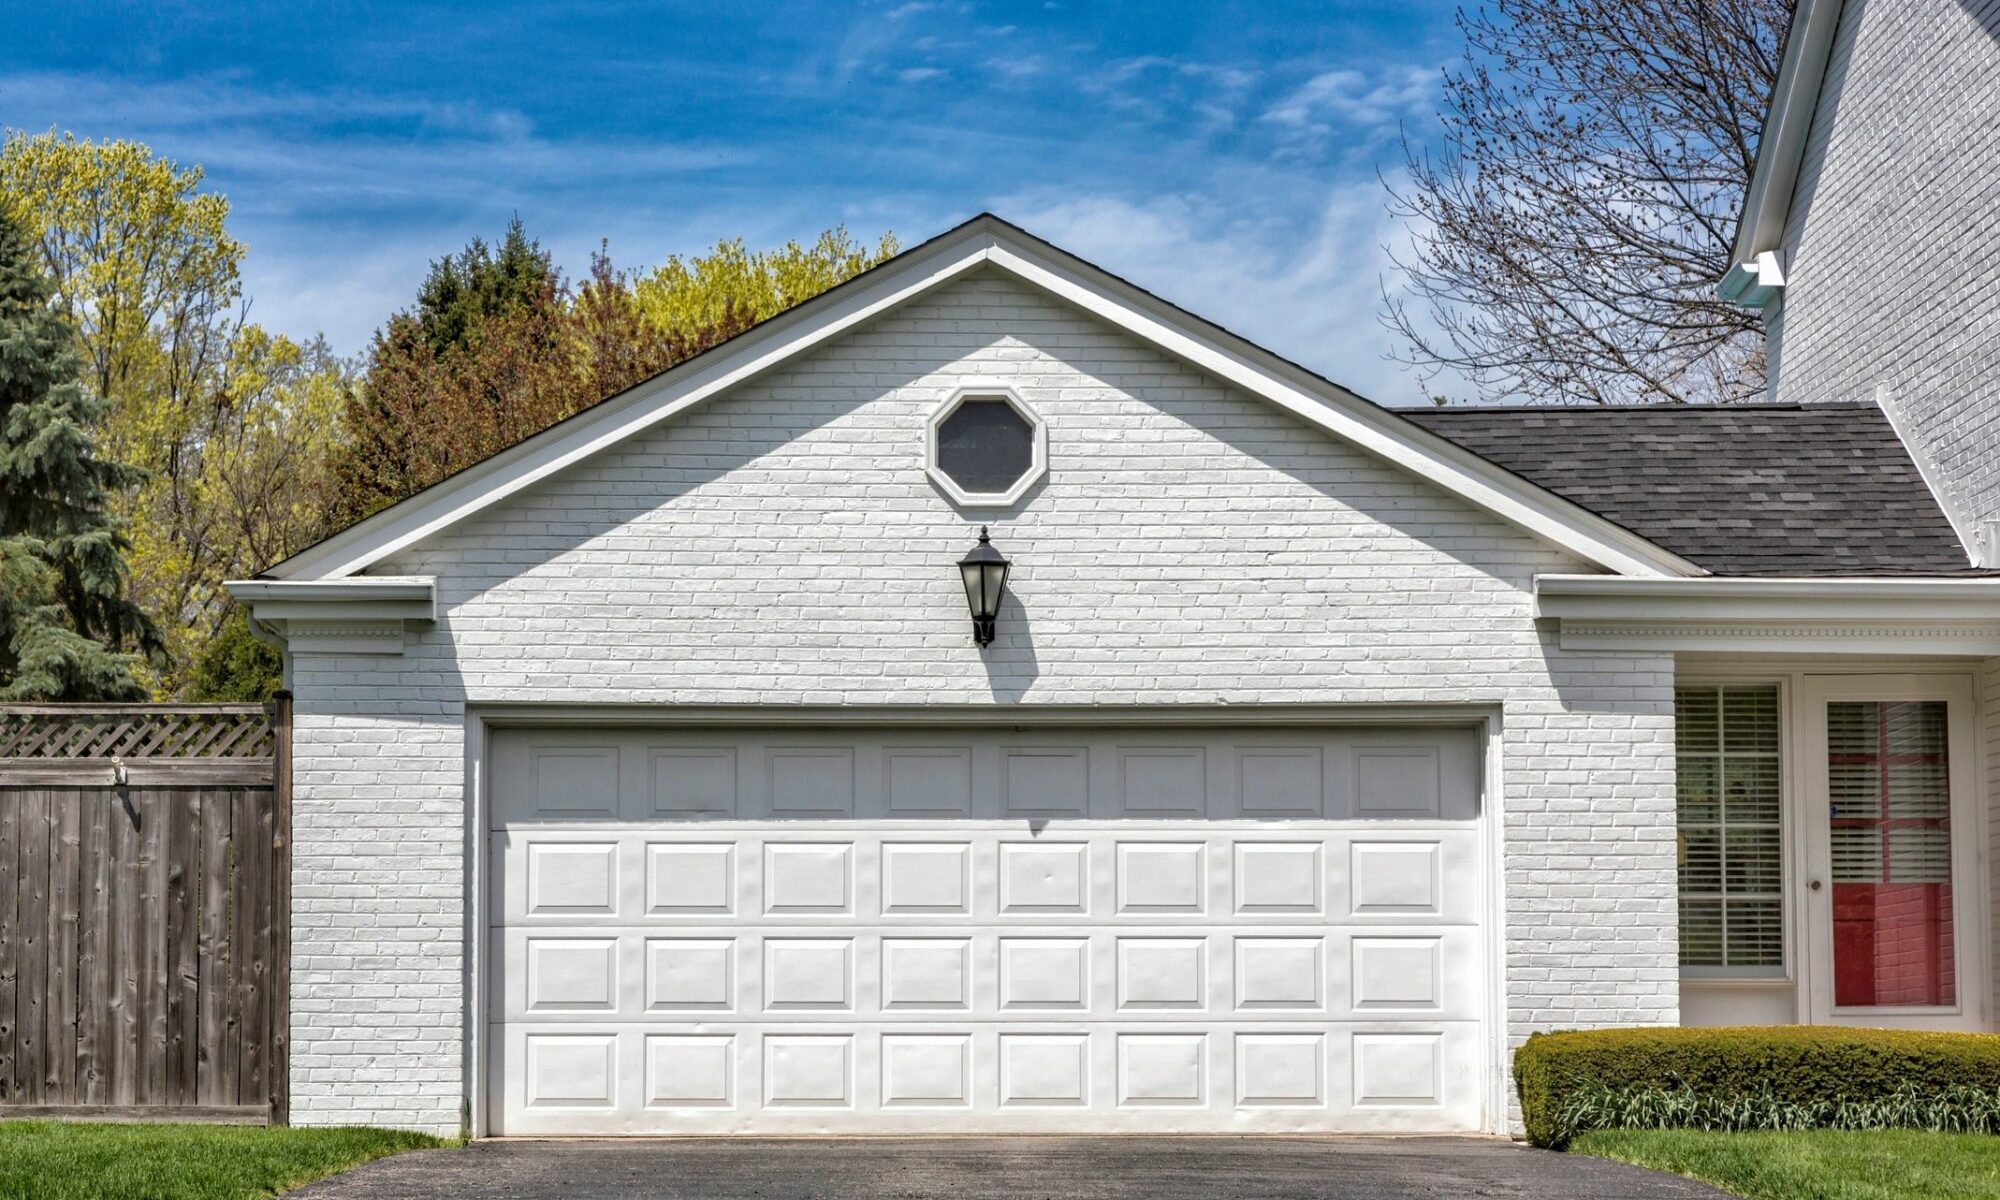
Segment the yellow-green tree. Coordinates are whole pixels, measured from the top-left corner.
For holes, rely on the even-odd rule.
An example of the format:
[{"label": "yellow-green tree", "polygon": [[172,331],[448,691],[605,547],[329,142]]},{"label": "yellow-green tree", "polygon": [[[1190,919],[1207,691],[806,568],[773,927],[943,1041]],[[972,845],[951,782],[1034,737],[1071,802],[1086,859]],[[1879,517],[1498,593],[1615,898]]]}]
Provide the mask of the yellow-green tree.
[{"label": "yellow-green tree", "polygon": [[707,253],[687,258],[675,256],[633,280],[632,288],[642,316],[665,335],[695,340],[705,331],[741,319],[761,322],[893,256],[900,248],[895,236],[885,233],[873,247],[852,237],[844,226],[835,226],[807,246],[792,240],[775,249],[750,251],[742,239],[724,240]]},{"label": "yellow-green tree", "polygon": [[[144,473],[111,503],[129,531],[133,597],[158,625],[171,653],[149,684],[161,694],[179,690],[190,663],[229,616],[222,580],[259,569],[317,536],[317,523],[300,515],[314,509],[323,423],[345,378],[324,347],[303,347],[245,322],[239,271],[245,248],[227,233],[228,202],[202,189],[202,169],[180,166],[134,141],[94,142],[52,132],[40,135],[10,134],[0,146],[0,203],[23,225],[55,287],[54,303],[75,330],[83,381],[104,415],[97,433],[106,455]],[[315,469],[251,476],[272,458],[275,444],[301,443]]]}]

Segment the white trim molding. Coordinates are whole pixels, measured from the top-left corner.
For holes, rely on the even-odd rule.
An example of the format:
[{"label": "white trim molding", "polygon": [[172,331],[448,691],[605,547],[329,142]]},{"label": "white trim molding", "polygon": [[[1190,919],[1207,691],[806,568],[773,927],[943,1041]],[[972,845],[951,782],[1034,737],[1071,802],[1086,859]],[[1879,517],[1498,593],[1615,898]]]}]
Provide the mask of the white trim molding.
[{"label": "white trim molding", "polygon": [[231,594],[248,609],[253,628],[262,631],[292,654],[343,654],[402,655],[407,631],[433,623],[436,614],[435,581],[429,577],[358,577],[323,581],[237,580],[224,584]]},{"label": "white trim molding", "polygon": [[356,575],[399,551],[606,449],[643,432],[972,271],[995,270],[1036,287],[1309,424],[1421,478],[1598,567],[1635,576],[1703,575],[1699,566],[1419,426],[993,216],[985,213],[698,356],[473,466],[273,566],[266,574],[284,580],[335,579]]},{"label": "white trim molding", "polygon": [[1941,510],[1967,552],[1971,565],[1986,568],[2000,566],[2000,547],[1961,507],[1949,482],[1914,436],[1909,420],[1892,391],[1885,385],[1877,385],[1875,400]]},{"label": "white trim molding", "polygon": [[[1009,506],[1020,500],[1047,472],[1047,424],[1037,411],[1025,401],[1009,383],[996,380],[971,380],[958,387],[935,408],[927,423],[925,454],[926,473],[936,487],[957,505],[968,508]],[[939,461],[939,432],[943,423],[966,402],[974,400],[1000,400],[1030,427],[1031,460],[1027,470],[1006,489],[996,493],[979,493],[966,491],[942,467]]]},{"label": "white trim molding", "polygon": [[1784,48],[1778,79],[1767,112],[1750,183],[1747,187],[1732,254],[1733,267],[1716,286],[1720,299],[1759,309],[1780,293],[1785,281],[1774,253],[1782,242],[1841,14],[1844,0],[1799,0]]},{"label": "white trim molding", "polygon": [[1597,575],[1544,575],[1536,577],[1535,616],[1555,623],[1560,644],[1567,650],[1723,651],[1727,652],[1984,656],[2000,654],[2000,578],[1751,578],[1639,579]]}]

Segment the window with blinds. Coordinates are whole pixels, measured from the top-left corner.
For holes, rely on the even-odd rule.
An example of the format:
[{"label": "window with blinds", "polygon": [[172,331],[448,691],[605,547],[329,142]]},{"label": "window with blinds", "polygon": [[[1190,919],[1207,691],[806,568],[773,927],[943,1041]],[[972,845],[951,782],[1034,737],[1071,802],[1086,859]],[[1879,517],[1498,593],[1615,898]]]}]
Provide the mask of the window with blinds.
[{"label": "window with blinds", "polygon": [[1676,691],[1677,819],[1679,842],[1680,961],[1684,974],[1696,977],[1767,977],[1783,975],[1780,711],[1779,690],[1775,683],[1677,687]]},{"label": "window with blinds", "polygon": [[1941,700],[1835,701],[1827,706],[1827,733],[1835,1001],[1840,1006],[1941,1006],[1956,1003],[1952,901],[1948,705]]}]

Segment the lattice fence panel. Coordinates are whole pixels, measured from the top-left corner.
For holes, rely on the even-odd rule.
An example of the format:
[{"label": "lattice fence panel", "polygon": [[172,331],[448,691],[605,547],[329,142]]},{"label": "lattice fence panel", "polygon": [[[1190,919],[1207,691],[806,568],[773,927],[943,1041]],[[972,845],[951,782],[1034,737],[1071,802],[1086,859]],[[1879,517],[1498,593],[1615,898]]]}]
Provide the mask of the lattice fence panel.
[{"label": "lattice fence panel", "polygon": [[82,759],[155,760],[221,760],[268,759],[274,754],[275,732],[270,711],[257,705],[151,706],[29,706],[0,708],[0,759],[51,761]]}]

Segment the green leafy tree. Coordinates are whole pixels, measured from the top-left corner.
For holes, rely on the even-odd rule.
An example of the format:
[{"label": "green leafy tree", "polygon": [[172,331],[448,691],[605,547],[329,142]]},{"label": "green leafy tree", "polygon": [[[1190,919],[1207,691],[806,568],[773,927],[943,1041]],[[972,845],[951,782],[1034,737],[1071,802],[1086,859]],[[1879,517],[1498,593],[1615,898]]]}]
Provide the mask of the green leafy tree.
[{"label": "green leafy tree", "polygon": [[206,642],[190,674],[187,690],[190,699],[207,702],[269,702],[282,685],[282,657],[274,647],[258,639],[250,629],[247,616],[239,609],[230,614],[214,637]]},{"label": "green leafy tree", "polygon": [[843,225],[823,232],[810,246],[793,241],[771,250],[749,251],[741,239],[724,240],[707,253],[685,259],[676,255],[632,283],[638,308],[650,323],[666,334],[698,339],[702,331],[732,320],[762,321],[894,256],[900,248],[894,235],[885,233],[873,247],[854,239]]},{"label": "green leafy tree", "polygon": [[0,697],[12,700],[130,700],[144,697],[128,648],[157,655],[164,649],[154,625],[126,594],[125,537],[108,507],[114,493],[138,483],[136,471],[99,458],[92,435],[104,404],[81,385],[73,332],[52,302],[54,287],[42,274],[23,226],[0,211]]},{"label": "green leafy tree", "polygon": [[258,570],[321,536],[325,526],[323,465],[348,371],[320,342],[296,343],[246,322],[239,273],[244,248],[227,233],[228,202],[203,187],[200,167],[181,167],[136,142],[80,140],[71,135],[15,133],[0,144],[0,204],[20,221],[54,287],[54,303],[72,327],[85,387],[93,398],[94,430],[106,457],[141,469],[108,498],[129,537],[130,594],[162,632],[170,654],[142,665],[142,681],[163,695],[185,690],[186,672],[232,609],[222,581]]}]

